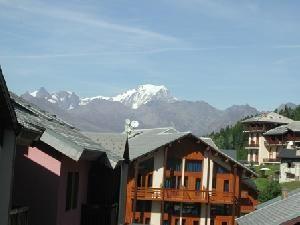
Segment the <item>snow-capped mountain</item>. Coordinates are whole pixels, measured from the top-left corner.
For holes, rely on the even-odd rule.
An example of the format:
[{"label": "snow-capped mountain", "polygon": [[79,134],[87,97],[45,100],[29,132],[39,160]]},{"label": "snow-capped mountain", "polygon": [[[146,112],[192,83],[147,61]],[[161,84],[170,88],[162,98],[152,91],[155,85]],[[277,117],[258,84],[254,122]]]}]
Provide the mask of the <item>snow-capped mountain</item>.
[{"label": "snow-capped mountain", "polygon": [[169,90],[164,86],[157,86],[148,84],[142,85],[113,97],[98,96],[89,98],[80,98],[73,92],[62,91],[50,93],[44,88],[31,92],[26,92],[22,97],[43,109],[52,113],[72,124],[85,131],[120,132],[124,131],[124,122],[126,118],[139,121],[141,128],[163,127],[172,126],[181,131],[191,131],[196,134],[201,135],[205,135],[211,132],[232,124],[246,116],[255,115],[259,112],[256,109],[248,105],[238,105],[230,107],[225,110],[221,110],[214,107],[203,101],[194,101],[178,100],[170,94]]},{"label": "snow-capped mountain", "polygon": [[113,97],[98,96],[94,97],[80,99],[74,92],[64,91],[55,92],[50,94],[47,90],[43,87],[38,90],[32,92],[28,92],[24,94],[28,98],[32,97],[36,98],[45,99],[49,102],[53,104],[57,104],[61,108],[70,110],[75,108],[81,105],[86,105],[94,101],[101,100],[119,102],[132,109],[136,109],[145,104],[152,101],[156,101],[173,102],[177,100],[172,96],[167,88],[163,85],[159,86],[148,84],[145,85],[141,85],[134,89],[131,89],[123,93]]},{"label": "snow-capped mountain", "polygon": [[141,85],[134,89],[127,90],[127,91],[123,93],[113,97],[108,97],[100,96],[89,98],[85,98],[81,99],[80,105],[85,105],[95,100],[106,100],[110,101],[119,102],[133,109],[136,109],[145,104],[152,101],[158,101],[173,102],[177,100],[177,99],[172,96],[171,95],[169,91],[166,87],[162,85],[159,86],[148,84],[144,85]]},{"label": "snow-capped mountain", "polygon": [[73,92],[67,91],[63,91],[55,92],[50,94],[44,87],[41,87],[41,88],[35,91],[31,92],[27,92],[21,96],[27,99],[35,98],[40,99],[44,99],[48,101],[48,102],[56,105],[65,110],[69,110],[78,107],[78,106],[80,102],[80,98]]}]

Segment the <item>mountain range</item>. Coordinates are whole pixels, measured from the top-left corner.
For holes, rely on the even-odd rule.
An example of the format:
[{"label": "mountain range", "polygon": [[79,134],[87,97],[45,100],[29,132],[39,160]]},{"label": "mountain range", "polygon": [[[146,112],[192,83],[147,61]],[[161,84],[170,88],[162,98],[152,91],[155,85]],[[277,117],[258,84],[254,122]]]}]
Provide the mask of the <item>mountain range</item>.
[{"label": "mountain range", "polygon": [[124,122],[126,118],[139,121],[140,128],[147,128],[173,126],[180,131],[190,131],[199,135],[205,135],[218,130],[228,125],[232,125],[244,117],[259,114],[258,110],[248,105],[234,105],[224,110],[218,109],[203,101],[195,101],[179,100],[175,97],[171,95],[170,91],[163,85],[158,86],[156,85],[146,84],[112,97],[99,96],[88,98],[80,98],[76,93],[68,91],[61,91],[50,93],[43,87],[35,91],[24,93],[21,97],[49,112],[56,115],[84,131],[115,132],[122,132],[124,129]]}]

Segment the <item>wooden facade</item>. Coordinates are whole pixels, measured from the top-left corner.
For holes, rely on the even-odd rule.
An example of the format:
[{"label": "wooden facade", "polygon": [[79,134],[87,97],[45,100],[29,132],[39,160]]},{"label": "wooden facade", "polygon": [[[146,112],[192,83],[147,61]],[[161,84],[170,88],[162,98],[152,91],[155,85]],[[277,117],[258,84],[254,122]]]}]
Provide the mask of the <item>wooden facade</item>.
[{"label": "wooden facade", "polygon": [[[234,219],[238,216],[252,211],[257,203],[255,195],[251,196],[251,191],[244,185],[242,188],[242,176],[252,176],[248,171],[237,164],[195,137],[184,137],[183,139],[171,143],[156,150],[156,152],[161,152],[164,154],[153,154],[135,159],[130,165],[128,177],[127,189],[126,216],[125,220],[127,224],[134,222],[144,224],[152,224],[159,225],[157,218],[160,218],[159,224],[163,225],[197,225],[203,224],[212,225],[229,225],[234,224]],[[159,161],[163,162],[162,168],[157,169],[154,165],[158,155],[165,157]],[[164,171],[157,176],[159,169]],[[159,186],[156,185],[158,180],[160,181]]]}]

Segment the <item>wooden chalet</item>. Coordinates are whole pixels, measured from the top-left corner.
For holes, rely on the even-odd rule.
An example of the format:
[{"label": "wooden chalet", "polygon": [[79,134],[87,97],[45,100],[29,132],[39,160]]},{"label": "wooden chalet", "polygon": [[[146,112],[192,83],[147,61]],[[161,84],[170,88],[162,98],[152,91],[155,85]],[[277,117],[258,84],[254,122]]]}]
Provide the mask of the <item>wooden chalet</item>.
[{"label": "wooden chalet", "polygon": [[[257,175],[234,159],[225,154],[203,139],[197,137],[190,133],[181,133],[173,128],[137,129],[129,135],[129,156],[131,160],[128,169],[124,213],[123,224],[179,225],[231,225],[235,223],[235,218],[253,211],[257,203],[257,195],[256,188],[250,178]],[[93,140],[102,143],[109,138],[108,134],[104,139],[102,133],[88,134]]]}]

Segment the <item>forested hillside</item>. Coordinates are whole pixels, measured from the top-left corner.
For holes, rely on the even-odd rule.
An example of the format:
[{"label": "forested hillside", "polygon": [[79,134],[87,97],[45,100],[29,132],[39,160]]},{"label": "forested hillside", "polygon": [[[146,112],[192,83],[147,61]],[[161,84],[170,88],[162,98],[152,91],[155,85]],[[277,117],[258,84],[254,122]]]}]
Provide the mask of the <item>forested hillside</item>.
[{"label": "forested hillside", "polygon": [[241,122],[239,121],[233,126],[227,126],[226,128],[222,129],[218,132],[214,132],[209,135],[220,149],[235,149],[237,152],[237,156],[238,160],[245,160],[247,157],[246,151],[244,151],[244,145],[247,140],[247,136],[243,132],[243,126]]},{"label": "forested hillside", "polygon": [[294,108],[292,108],[285,106],[284,109],[279,110],[279,113],[278,110],[275,110],[275,112],[276,112],[291,119],[300,121],[300,105]]}]

